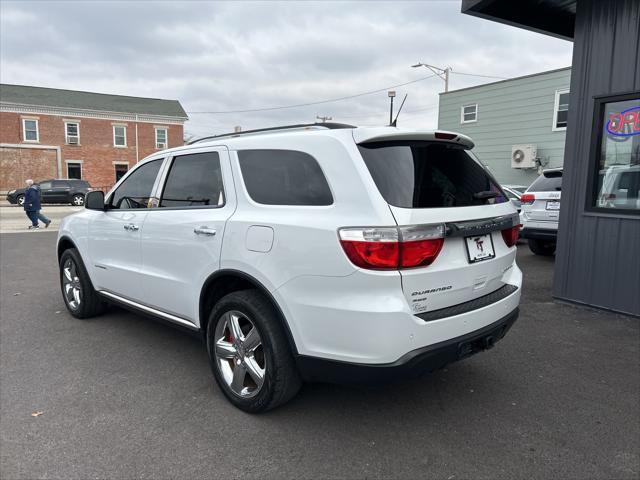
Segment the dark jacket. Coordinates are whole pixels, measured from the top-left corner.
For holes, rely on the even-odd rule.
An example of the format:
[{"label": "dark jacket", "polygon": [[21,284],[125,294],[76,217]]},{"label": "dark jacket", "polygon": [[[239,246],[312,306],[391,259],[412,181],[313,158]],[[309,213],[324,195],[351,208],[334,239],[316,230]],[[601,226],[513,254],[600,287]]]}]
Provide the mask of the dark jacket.
[{"label": "dark jacket", "polygon": [[33,185],[26,189],[25,193],[24,202],[24,207],[23,205],[25,211],[37,211],[41,209],[40,191],[38,185]]}]

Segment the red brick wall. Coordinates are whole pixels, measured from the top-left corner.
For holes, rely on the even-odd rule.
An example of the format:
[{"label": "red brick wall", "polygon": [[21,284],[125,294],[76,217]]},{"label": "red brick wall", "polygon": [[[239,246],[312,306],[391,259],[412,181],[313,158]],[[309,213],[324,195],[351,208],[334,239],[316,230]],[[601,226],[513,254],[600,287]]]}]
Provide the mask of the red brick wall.
[{"label": "red brick wall", "polygon": [[36,149],[0,147],[0,191],[5,192],[17,188],[24,188],[26,179],[40,180],[57,177],[57,154],[55,149]]},{"label": "red brick wall", "polygon": [[[22,118],[38,118],[39,138],[38,144],[43,145],[60,146],[62,153],[62,176],[66,179],[67,173],[66,160],[82,160],[82,177],[97,187],[109,187],[115,183],[115,168],[113,162],[129,162],[129,169],[136,164],[136,122],[99,119],[66,117],[41,114],[24,114],[5,112],[0,112],[0,143],[9,144],[33,144],[33,142],[23,142]],[[168,148],[183,145],[183,125],[138,122],[138,157],[140,161],[152,153],[159,151],[155,147],[155,126],[166,128],[168,133]],[[65,120],[76,121],[80,124],[80,145],[67,145],[65,135]],[[127,147],[113,147],[113,124],[126,125]],[[12,155],[2,160],[3,169],[17,169],[18,165],[12,164]],[[36,180],[40,180],[37,175],[31,175]],[[0,186],[0,191],[5,187]],[[9,172],[9,176],[14,174]]]}]

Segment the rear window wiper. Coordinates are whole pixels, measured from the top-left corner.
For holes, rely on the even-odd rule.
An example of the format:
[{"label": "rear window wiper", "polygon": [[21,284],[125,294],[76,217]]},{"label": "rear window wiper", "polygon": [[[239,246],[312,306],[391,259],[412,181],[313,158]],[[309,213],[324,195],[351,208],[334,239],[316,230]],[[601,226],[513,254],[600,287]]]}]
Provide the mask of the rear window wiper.
[{"label": "rear window wiper", "polygon": [[476,199],[483,200],[491,198],[495,198],[502,195],[498,192],[492,191],[481,191],[473,194],[473,198]]}]

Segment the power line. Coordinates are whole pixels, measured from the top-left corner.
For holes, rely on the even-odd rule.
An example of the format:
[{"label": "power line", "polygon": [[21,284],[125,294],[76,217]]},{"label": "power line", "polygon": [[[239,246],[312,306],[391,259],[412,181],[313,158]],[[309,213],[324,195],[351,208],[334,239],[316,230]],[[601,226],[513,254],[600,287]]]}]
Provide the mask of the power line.
[{"label": "power line", "polygon": [[277,110],[288,109],[321,104],[336,102],[387,91],[387,90],[404,86],[426,80],[427,79],[435,77],[437,75],[430,75],[418,79],[403,83],[386,87],[379,89],[342,97],[318,101],[299,104],[251,109],[220,111],[196,111],[186,112],[189,114],[223,114],[246,113]]},{"label": "power line", "polygon": [[488,78],[504,80],[508,79],[507,77],[503,77],[486,75],[459,72],[452,70],[449,72],[452,74],[458,75],[462,75],[478,77]]},{"label": "power line", "polygon": [[[379,111],[367,113],[363,113],[358,115],[336,115],[337,118],[344,119],[349,119],[368,118],[377,116],[383,114],[387,113],[379,110]],[[407,114],[425,111],[430,110],[438,106],[437,104],[433,104],[425,107],[415,109],[407,110],[403,110],[401,115],[403,114]]]}]

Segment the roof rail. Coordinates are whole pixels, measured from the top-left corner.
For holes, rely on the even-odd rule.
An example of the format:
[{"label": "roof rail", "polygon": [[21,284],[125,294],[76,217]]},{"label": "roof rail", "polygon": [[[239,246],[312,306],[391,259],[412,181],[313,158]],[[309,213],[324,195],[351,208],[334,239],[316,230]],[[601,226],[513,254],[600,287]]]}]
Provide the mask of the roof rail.
[{"label": "roof rail", "polygon": [[311,123],[309,124],[301,124],[281,126],[242,131],[204,137],[190,141],[186,144],[190,145],[204,141],[225,138],[231,138],[241,136],[258,134],[291,130],[304,130],[327,129],[343,129],[356,128],[356,126],[347,124],[337,123]]}]

